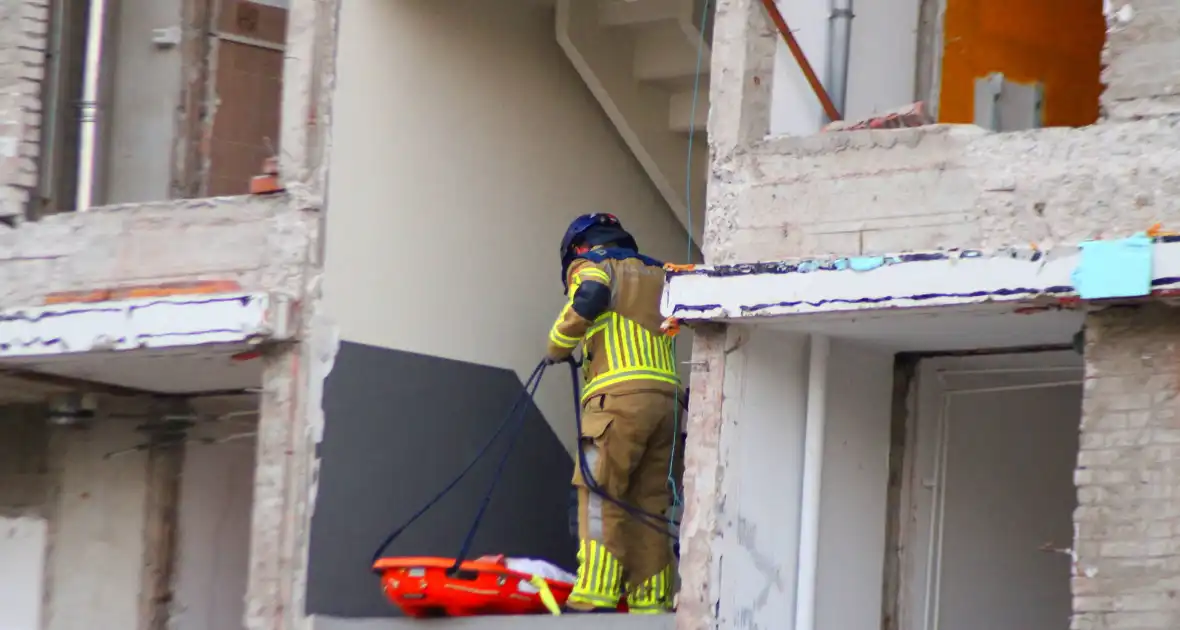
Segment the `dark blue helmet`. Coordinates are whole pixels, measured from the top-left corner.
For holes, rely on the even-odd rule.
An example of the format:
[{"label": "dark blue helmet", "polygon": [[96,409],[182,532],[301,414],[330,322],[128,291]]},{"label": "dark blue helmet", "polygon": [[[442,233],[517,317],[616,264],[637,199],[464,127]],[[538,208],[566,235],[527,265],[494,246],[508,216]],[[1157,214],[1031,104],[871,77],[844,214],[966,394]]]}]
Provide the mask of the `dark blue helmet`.
[{"label": "dark blue helmet", "polygon": [[634,238],[624,230],[618,218],[608,213],[594,213],[579,216],[571,222],[561,242],[562,280],[564,286],[569,267],[576,257],[575,247],[582,245],[592,246],[613,243],[620,247],[638,252],[638,247]]}]

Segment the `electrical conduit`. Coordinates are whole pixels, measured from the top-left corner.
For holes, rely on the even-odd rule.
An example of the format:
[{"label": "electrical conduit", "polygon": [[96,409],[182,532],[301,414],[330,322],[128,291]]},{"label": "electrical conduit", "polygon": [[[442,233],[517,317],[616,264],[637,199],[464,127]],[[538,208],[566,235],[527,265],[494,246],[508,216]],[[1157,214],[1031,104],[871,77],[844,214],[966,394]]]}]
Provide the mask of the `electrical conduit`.
[{"label": "electrical conduit", "polygon": [[805,417],[805,437],[797,570],[794,630],[815,630],[816,581],[817,572],[822,479],[826,414],[826,396],[830,349],[830,340],[826,335],[812,334],[810,338],[808,381]]},{"label": "electrical conduit", "polygon": [[827,82],[828,90],[836,110],[847,116],[846,104],[850,61],[852,21],[854,17],[853,8],[853,0],[831,0],[829,23]]},{"label": "electrical conduit", "polygon": [[79,148],[77,186],[75,209],[78,212],[88,211],[93,201],[94,176],[97,153],[97,123],[103,48],[105,36],[107,0],[91,0],[88,13],[85,60],[81,101],[79,109]]}]

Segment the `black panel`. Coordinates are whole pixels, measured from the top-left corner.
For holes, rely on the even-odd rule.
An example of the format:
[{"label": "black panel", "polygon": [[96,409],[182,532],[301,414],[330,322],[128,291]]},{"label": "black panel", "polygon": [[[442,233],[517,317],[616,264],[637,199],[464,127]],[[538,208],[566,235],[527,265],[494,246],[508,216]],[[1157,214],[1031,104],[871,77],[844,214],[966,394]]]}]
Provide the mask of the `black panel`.
[{"label": "black panel", "polygon": [[[378,578],[369,571],[371,554],[384,536],[420,508],[472,459],[520,394],[524,385],[513,371],[343,341],[325,386],[325,425],[316,505],[311,524],[306,613],[346,617],[398,617],[400,612],[381,595]],[[574,566],[576,546],[568,525],[572,460],[535,406],[527,405],[525,424],[474,543],[472,555],[495,553],[545,559],[571,570]],[[455,556],[492,477],[506,439],[447,496],[385,551],[388,556]]]}]

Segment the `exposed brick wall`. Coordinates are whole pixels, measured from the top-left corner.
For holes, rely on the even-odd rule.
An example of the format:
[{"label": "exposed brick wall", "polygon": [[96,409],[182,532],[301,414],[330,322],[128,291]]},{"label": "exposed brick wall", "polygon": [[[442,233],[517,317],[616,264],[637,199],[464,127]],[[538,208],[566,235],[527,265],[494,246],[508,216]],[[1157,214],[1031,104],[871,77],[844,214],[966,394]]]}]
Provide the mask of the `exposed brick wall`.
[{"label": "exposed brick wall", "polygon": [[40,97],[42,80],[44,75],[49,13],[49,0],[5,0],[0,3],[0,217],[22,215],[37,181],[41,112]]},{"label": "exposed brick wall", "polygon": [[1086,371],[1079,458],[1076,474],[1079,503],[1075,516],[1077,561],[1073,579],[1074,630],[1173,630],[1180,627],[1180,309],[1152,305],[1137,309],[1116,308],[1091,315],[1087,320]]},{"label": "exposed brick wall", "polygon": [[[214,86],[217,104],[212,123],[207,194],[212,196],[246,194],[251,177],[260,173],[263,161],[277,152],[279,144],[279,122],[284,52],[227,41],[217,42]],[[283,44],[285,40],[288,10],[241,0],[221,0],[218,29],[222,32],[248,37],[275,44]]]}]

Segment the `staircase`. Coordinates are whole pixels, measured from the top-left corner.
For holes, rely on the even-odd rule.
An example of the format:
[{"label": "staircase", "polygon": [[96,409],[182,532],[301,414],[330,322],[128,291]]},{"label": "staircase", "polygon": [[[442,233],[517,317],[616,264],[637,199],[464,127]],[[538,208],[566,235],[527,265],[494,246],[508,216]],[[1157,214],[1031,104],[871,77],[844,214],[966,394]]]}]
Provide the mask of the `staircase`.
[{"label": "staircase", "polygon": [[[702,26],[706,0],[556,0],[556,40],[664,198],[698,243],[703,226],[705,185],[708,166],[708,145],[705,132],[708,110],[711,25],[711,10]],[[692,153],[691,178],[687,173],[690,145]],[[696,85],[695,111],[692,102]],[[689,218],[690,195],[692,214]]]}]

